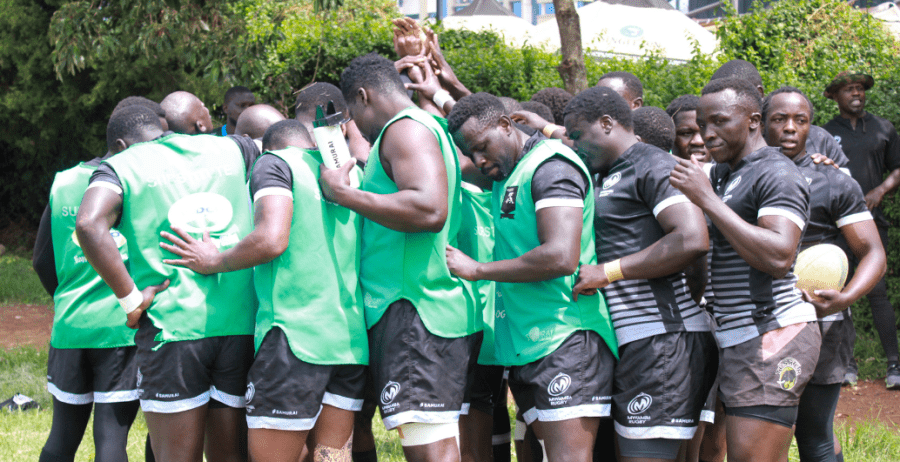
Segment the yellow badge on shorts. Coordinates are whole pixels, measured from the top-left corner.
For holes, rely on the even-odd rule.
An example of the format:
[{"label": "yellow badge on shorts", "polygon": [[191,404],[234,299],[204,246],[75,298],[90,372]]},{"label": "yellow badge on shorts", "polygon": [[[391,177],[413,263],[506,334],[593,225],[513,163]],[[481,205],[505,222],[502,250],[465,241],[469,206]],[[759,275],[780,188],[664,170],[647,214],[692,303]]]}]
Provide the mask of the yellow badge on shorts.
[{"label": "yellow badge on shorts", "polygon": [[778,364],[776,373],[778,378],[777,383],[784,390],[789,390],[793,389],[801,372],[801,364],[795,359],[791,357],[788,357],[781,360]]}]

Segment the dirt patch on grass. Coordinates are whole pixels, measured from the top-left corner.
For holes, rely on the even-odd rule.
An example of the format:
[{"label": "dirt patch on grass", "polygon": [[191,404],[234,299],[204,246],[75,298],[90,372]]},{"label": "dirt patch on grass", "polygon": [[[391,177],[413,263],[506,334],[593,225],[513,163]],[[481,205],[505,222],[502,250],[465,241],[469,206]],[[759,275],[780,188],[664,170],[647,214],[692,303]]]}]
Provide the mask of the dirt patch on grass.
[{"label": "dirt patch on grass", "polygon": [[872,421],[878,421],[900,430],[900,390],[886,390],[883,379],[867,381],[860,381],[857,387],[850,388],[846,387],[842,388],[835,418],[835,422],[846,422],[850,423]]},{"label": "dirt patch on grass", "polygon": [[7,349],[24,346],[29,346],[39,349],[45,349],[49,345],[53,318],[53,312],[51,308],[45,305],[35,305],[18,304],[14,305],[0,305],[0,348]]}]

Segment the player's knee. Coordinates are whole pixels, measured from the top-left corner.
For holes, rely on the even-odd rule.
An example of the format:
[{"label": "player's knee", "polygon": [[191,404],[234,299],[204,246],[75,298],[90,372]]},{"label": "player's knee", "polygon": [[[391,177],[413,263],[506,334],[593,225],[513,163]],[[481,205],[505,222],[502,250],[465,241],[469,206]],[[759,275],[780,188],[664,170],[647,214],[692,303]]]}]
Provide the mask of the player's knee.
[{"label": "player's knee", "polygon": [[459,433],[458,423],[454,422],[452,423],[409,423],[400,425],[399,430],[401,445],[405,447],[426,445],[450,438],[458,439]]}]

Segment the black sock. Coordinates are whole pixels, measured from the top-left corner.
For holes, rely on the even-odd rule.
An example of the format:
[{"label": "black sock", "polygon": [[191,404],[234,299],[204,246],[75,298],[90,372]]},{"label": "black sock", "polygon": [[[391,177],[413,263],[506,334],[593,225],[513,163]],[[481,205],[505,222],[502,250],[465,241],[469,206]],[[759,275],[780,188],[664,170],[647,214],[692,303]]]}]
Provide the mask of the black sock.
[{"label": "black sock", "polygon": [[844,462],[844,458],[842,450],[841,452],[836,454],[835,456],[836,462]]},{"label": "black sock", "polygon": [[48,452],[45,447],[41,452],[39,458],[39,462],[71,462],[74,460],[74,456],[70,457],[62,456]]},{"label": "black sock", "polygon": [[357,452],[352,452],[352,462],[377,462],[378,459],[376,449],[370,449],[372,450]]},{"label": "black sock", "polygon": [[151,442],[149,432],[146,439],[145,450],[145,462],[156,462],[154,454],[152,450]]}]

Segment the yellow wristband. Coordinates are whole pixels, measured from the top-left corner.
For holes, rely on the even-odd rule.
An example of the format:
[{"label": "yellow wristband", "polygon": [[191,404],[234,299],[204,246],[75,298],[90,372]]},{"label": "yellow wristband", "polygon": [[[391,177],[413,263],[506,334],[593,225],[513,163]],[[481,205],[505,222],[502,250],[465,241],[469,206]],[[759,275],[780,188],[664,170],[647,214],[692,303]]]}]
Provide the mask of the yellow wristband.
[{"label": "yellow wristband", "polygon": [[546,137],[550,138],[555,131],[561,128],[563,128],[558,125],[552,124],[548,124],[543,128],[542,132]]},{"label": "yellow wristband", "polygon": [[604,271],[609,282],[612,283],[625,278],[621,269],[620,259],[618,259],[607,263],[603,264]]}]

